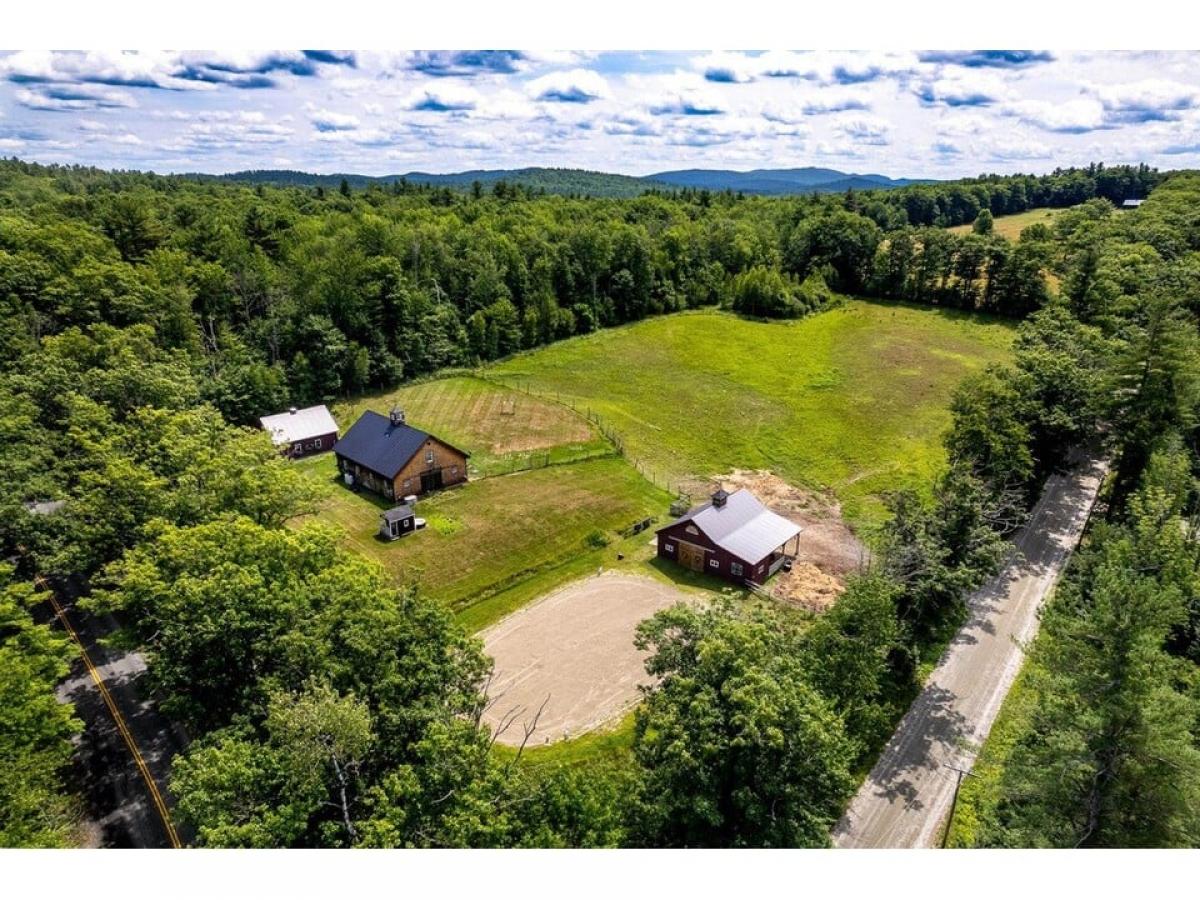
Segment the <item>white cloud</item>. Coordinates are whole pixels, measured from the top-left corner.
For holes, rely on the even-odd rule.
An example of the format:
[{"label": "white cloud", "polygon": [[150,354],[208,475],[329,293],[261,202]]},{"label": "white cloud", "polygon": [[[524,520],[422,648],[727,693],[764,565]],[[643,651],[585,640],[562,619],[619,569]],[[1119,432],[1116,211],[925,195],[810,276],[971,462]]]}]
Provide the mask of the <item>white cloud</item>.
[{"label": "white cloud", "polygon": [[837,126],[839,133],[849,140],[859,144],[881,146],[888,144],[891,127],[887,121],[878,118],[862,117],[856,117],[842,122]]},{"label": "white cloud", "polygon": [[407,109],[416,111],[439,112],[448,112],[472,110],[480,104],[482,97],[476,89],[447,80],[424,86],[411,92],[405,104]]},{"label": "white cloud", "polygon": [[137,103],[128,92],[84,84],[38,84],[16,90],[13,98],[21,105],[30,109],[45,111],[84,111],[135,107]]},{"label": "white cloud", "polygon": [[360,125],[360,121],[357,116],[321,109],[312,111],[309,118],[314,127],[321,132],[330,132],[356,130]]},{"label": "white cloud", "polygon": [[528,95],[535,99],[550,102],[586,103],[609,97],[611,93],[608,83],[601,75],[593,71],[579,68],[566,71],[553,72],[530,81],[526,86]]},{"label": "white cloud", "polygon": [[1062,102],[1053,102],[1038,100],[1027,100],[1014,102],[1006,107],[1006,111],[1027,123],[1047,131],[1071,133],[1080,133],[1105,127],[1105,110],[1100,102],[1092,98],[1078,98]]},{"label": "white cloud", "polygon": [[1011,97],[1013,92],[1005,78],[991,71],[965,70],[956,68],[921,81],[914,89],[917,96],[922,103],[929,105],[943,105],[953,107],[972,107],[987,106]]},{"label": "white cloud", "polygon": [[1118,118],[1129,117],[1134,121],[1149,121],[1168,118],[1174,113],[1196,107],[1200,100],[1200,90],[1195,86],[1158,78],[1150,78],[1128,83],[1091,85],[1088,90],[1096,96],[1109,114]]}]

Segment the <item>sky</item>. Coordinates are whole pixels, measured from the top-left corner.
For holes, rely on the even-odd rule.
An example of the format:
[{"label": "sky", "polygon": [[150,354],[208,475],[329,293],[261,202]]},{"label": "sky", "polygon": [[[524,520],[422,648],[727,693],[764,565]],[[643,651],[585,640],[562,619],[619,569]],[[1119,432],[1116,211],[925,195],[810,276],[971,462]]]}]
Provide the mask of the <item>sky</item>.
[{"label": "sky", "polygon": [[639,175],[677,168],[773,168],[811,165],[894,176],[947,178],[990,172],[1046,172],[1058,166],[1144,162],[1163,168],[1200,167],[1200,52],[913,51],[591,52],[461,51],[38,51],[0,53],[0,157],[162,172],[220,172],[272,168],[379,175],[532,166],[572,167]]}]

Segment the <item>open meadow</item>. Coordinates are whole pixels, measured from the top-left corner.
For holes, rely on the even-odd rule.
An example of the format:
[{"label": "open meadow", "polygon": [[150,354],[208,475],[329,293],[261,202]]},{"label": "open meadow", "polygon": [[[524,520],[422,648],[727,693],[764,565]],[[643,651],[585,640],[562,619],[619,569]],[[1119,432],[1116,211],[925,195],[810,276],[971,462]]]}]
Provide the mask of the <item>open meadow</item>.
[{"label": "open meadow", "polygon": [[646,466],[660,483],[686,483],[739,469],[769,469],[790,482],[817,489],[830,488],[853,523],[870,524],[882,518],[881,494],[902,486],[926,484],[945,461],[940,438],[950,421],[947,405],[955,386],[967,375],[1009,357],[1015,326],[1008,321],[948,310],[851,300],[841,307],[799,321],[764,323],[710,311],[660,317],[566,341],[495,364],[486,373],[515,387],[563,399],[596,413],[620,436],[630,458]]},{"label": "open meadow", "polygon": [[[995,216],[993,230],[996,235],[1015,241],[1019,238],[1021,231],[1033,224],[1044,224],[1051,227],[1055,219],[1063,210],[1048,208],[1037,208],[1009,215]],[[968,234],[972,232],[973,222],[948,228],[950,232],[960,234]]]},{"label": "open meadow", "polygon": [[605,454],[612,449],[587,421],[562,405],[549,402],[470,376],[453,376],[403,386],[393,391],[368,395],[334,405],[332,411],[344,432],[367,409],[386,415],[394,405],[404,409],[409,423],[471,453],[470,466],[473,475],[487,475],[510,471],[531,459],[548,455],[552,463]]},{"label": "open meadow", "polygon": [[[645,480],[621,458],[613,456],[481,479],[420,499],[416,512],[428,522],[427,528],[390,543],[376,538],[380,513],[392,504],[368,492],[355,492],[339,484],[332,454],[326,454],[296,463],[330,488],[319,516],[346,529],[349,545],[380,563],[402,583],[418,583],[423,591],[461,612],[529,578],[549,589],[558,583],[551,573],[565,566],[564,578],[580,573],[568,564],[619,539],[618,532],[649,516],[666,517],[671,497]],[[493,603],[487,616],[470,618],[470,627],[481,627],[508,610]]]}]

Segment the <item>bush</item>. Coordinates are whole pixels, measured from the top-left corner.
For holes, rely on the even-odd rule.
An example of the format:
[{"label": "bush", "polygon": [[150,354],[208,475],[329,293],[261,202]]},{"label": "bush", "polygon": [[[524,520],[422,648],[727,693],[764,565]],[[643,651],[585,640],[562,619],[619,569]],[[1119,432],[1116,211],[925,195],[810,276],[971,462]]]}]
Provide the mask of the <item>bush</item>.
[{"label": "bush", "polygon": [[730,290],[730,307],[745,315],[769,318],[797,318],[827,307],[834,298],[820,272],[813,271],[802,282],[777,270],[758,265],[732,278]]}]

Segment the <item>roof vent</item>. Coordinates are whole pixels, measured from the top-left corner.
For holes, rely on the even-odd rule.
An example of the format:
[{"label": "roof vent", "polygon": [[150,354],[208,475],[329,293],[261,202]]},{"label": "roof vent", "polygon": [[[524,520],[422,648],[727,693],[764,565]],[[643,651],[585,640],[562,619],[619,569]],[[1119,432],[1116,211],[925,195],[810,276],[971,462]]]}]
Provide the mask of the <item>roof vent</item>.
[{"label": "roof vent", "polygon": [[393,407],[390,413],[390,420],[393,426],[405,425],[405,414],[402,408],[397,407]]},{"label": "roof vent", "polygon": [[291,415],[295,415],[298,411],[298,407],[293,406],[289,408],[289,412]]},{"label": "roof vent", "polygon": [[713,507],[719,509],[725,506],[729,496],[727,492],[723,489],[719,489],[713,493],[711,498]]}]

